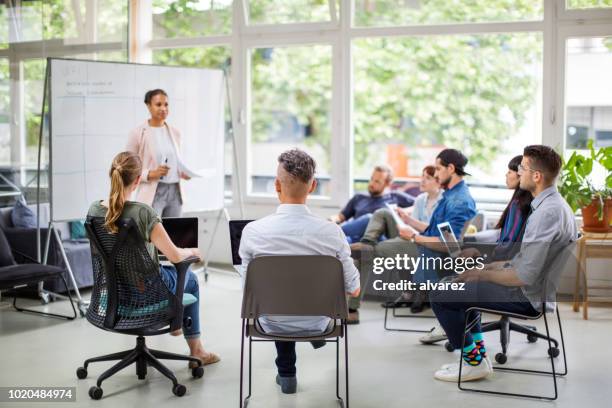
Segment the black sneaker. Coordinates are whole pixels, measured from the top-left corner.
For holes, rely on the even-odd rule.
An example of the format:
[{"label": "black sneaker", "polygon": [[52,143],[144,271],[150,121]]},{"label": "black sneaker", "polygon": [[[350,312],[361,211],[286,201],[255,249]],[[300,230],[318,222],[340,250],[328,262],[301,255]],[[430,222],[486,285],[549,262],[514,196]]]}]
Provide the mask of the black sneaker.
[{"label": "black sneaker", "polygon": [[281,391],[285,394],[292,394],[296,393],[297,387],[297,380],[296,376],[290,377],[282,377],[277,374],[276,379],[276,383],[281,386]]}]

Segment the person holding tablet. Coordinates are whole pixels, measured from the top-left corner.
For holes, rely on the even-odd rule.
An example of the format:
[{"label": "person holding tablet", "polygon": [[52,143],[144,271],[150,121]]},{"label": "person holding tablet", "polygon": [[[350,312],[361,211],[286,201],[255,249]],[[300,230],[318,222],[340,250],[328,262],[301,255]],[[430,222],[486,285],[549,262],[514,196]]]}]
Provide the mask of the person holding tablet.
[{"label": "person holding tablet", "polygon": [[150,205],[160,217],[180,217],[182,210],[182,197],[180,183],[181,179],[187,180],[191,178],[181,170],[180,161],[180,154],[181,136],[179,131],[166,122],[169,112],[168,95],[163,89],[154,89],[145,93],[144,101],[150,113],[150,119],[130,132],[126,149],[138,155],[143,164],[140,187],[135,193],[134,200]]},{"label": "person holding tablet", "polygon": [[[193,256],[201,258],[201,254],[197,248],[179,248],[174,245],[163,226],[160,218],[153,208],[146,204],[127,200],[138,187],[142,176],[142,166],[140,158],[136,154],[129,152],[120,152],[113,160],[109,174],[111,181],[111,190],[108,198],[104,200],[98,200],[92,203],[88,212],[88,216],[105,217],[105,226],[110,233],[117,233],[118,229],[114,222],[121,218],[129,218],[135,220],[141,235],[145,241],[145,245],[153,261],[159,263],[158,251],[162,252],[170,262],[177,263],[186,258]],[[201,360],[204,365],[215,363],[221,360],[218,356],[205,350],[201,340],[199,311],[200,307],[199,296],[199,286],[197,277],[190,269],[186,275],[184,291],[196,297],[196,302],[184,308],[184,317],[190,317],[192,322],[191,326],[171,333],[176,336],[183,334],[190,350],[190,355]],[[176,289],[177,279],[177,272],[174,266],[160,265],[160,273],[169,290],[174,293]]]}]

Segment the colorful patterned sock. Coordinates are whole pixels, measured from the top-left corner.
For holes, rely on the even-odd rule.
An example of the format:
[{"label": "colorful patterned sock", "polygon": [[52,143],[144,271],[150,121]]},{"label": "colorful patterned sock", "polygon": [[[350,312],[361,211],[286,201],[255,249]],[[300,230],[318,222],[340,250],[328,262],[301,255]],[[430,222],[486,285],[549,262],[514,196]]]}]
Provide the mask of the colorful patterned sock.
[{"label": "colorful patterned sock", "polygon": [[465,362],[473,366],[477,366],[481,364],[482,360],[482,357],[479,351],[474,342],[468,346],[463,349],[463,358]]},{"label": "colorful patterned sock", "polygon": [[478,348],[482,358],[486,358],[487,356],[483,335],[482,333],[472,333],[472,336],[476,346]]}]

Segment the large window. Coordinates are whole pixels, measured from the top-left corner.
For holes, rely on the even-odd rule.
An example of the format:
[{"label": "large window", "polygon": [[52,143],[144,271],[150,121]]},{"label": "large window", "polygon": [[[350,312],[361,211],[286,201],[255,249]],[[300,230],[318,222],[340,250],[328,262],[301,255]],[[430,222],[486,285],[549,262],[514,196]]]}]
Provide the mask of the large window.
[{"label": "large window", "polygon": [[249,22],[253,24],[282,24],[293,23],[316,22],[325,22],[337,20],[338,0],[287,0],[283,1],[271,0],[248,0]]},{"label": "large window", "polygon": [[274,193],[273,182],[276,174],[277,156],[282,152],[290,148],[300,148],[311,154],[317,163],[317,176],[319,184],[316,194],[330,196],[330,180],[331,158],[330,152],[331,134],[331,86],[332,68],[331,63],[332,47],[324,45],[300,46],[265,48],[256,48],[251,51],[251,143],[249,148],[251,193]]},{"label": "large window", "polygon": [[538,141],[541,137],[542,38],[539,33],[517,33],[513,34],[500,34],[361,39],[354,41],[355,103],[354,177],[367,179],[373,166],[380,163],[390,163],[399,177],[419,177],[423,166],[433,163],[438,152],[445,147],[456,148],[463,151],[469,159],[469,169],[473,180],[495,184],[502,184],[509,159],[522,152],[522,146]]},{"label": "large window", "polygon": [[541,20],[543,16],[543,0],[405,0],[401,1],[395,0],[355,0],[354,24],[358,26],[394,26],[414,24],[431,24],[456,23],[513,21],[530,20]]},{"label": "large window", "polygon": [[152,15],[153,31],[153,38],[157,39],[176,38],[185,38],[209,35],[222,35],[231,33],[232,15],[232,0],[153,0],[153,11]]},{"label": "large window", "polygon": [[612,7],[612,0],[567,0],[566,3],[568,9],[580,9],[599,8],[603,8]]},{"label": "large window", "polygon": [[[565,121],[566,137],[565,144],[567,157],[575,150],[583,150],[587,148],[587,144],[591,139],[595,148],[612,146],[612,75],[612,37],[581,37],[579,38],[569,38],[566,42],[566,82],[565,98],[566,112]],[[595,167],[593,180],[602,188],[605,177],[604,168]]]}]

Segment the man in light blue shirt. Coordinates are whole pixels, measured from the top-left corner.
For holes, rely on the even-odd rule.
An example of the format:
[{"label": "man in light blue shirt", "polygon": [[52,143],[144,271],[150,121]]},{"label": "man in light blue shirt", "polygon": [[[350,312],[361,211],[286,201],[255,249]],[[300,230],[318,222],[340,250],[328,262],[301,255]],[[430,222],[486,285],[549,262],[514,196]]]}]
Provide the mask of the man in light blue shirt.
[{"label": "man in light blue shirt", "polygon": [[[350,249],[343,232],[339,226],[334,223],[312,214],[305,204],[307,196],[315,190],[317,184],[314,177],[316,164],[310,156],[302,151],[295,149],[282,153],[279,157],[275,187],[280,203],[276,213],[250,223],[243,230],[239,252],[242,262],[238,269],[244,281],[249,262],[258,256],[275,255],[325,255],[334,256],[343,263],[345,289],[349,295],[358,296],[360,289],[359,274],[350,256]],[[284,334],[321,334],[327,328],[330,318],[322,316],[269,316],[258,319],[262,327],[267,333]],[[297,385],[295,364],[296,360],[295,342],[276,341],[277,355],[276,363],[278,370],[277,382],[284,393],[295,393]]]}]

